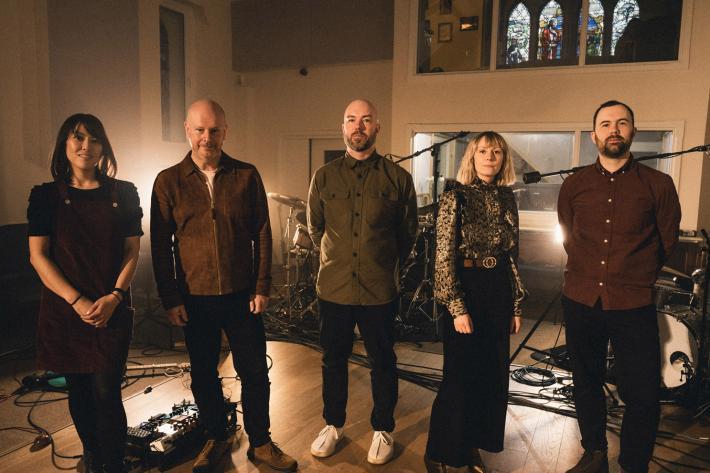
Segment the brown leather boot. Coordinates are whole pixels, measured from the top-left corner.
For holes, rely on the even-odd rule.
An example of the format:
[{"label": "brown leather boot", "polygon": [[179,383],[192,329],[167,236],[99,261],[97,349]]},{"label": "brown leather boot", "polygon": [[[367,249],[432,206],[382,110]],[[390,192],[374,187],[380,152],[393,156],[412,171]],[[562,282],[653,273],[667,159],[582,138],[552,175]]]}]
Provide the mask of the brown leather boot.
[{"label": "brown leather boot", "polygon": [[253,462],[263,462],[273,469],[281,471],[293,472],[297,470],[297,463],[295,459],[285,453],[278,447],[276,443],[269,441],[269,442],[259,447],[250,446],[247,452],[247,457]]},{"label": "brown leather boot", "polygon": [[566,473],[609,473],[608,463],[607,450],[595,450],[593,451],[585,451],[581,459],[573,468],[569,469]]},{"label": "brown leather boot", "polygon": [[219,440],[209,439],[205,444],[202,450],[198,455],[193,465],[193,473],[207,473],[213,470],[223,457],[227,453],[231,451],[231,440]]}]

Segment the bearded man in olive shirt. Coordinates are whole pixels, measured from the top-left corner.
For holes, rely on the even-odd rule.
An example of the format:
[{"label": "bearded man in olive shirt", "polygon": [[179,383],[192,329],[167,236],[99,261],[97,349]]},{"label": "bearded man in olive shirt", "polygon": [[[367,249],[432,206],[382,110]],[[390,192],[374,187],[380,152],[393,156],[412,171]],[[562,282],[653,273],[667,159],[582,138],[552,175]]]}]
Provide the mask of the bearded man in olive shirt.
[{"label": "bearded man in olive shirt", "polygon": [[617,101],[608,101],[599,107],[594,116],[592,138],[599,151],[597,162],[579,170],[565,180],[559,194],[558,215],[564,236],[564,246],[568,255],[562,301],[566,326],[567,346],[573,368],[574,398],[584,451],[581,461],[567,473],[607,473],[608,467],[606,431],[606,402],[603,388],[608,341],[614,349],[617,387],[626,408],[621,430],[619,463],[625,473],[646,473],[652,455],[660,413],[660,354],[658,324],[653,298],[653,285],[660,269],[677,243],[681,212],[677,194],[670,176],[635,162],[629,150],[635,133],[633,112],[628,106]]},{"label": "bearded man in olive shirt", "polygon": [[396,307],[398,265],[402,263],[411,250],[417,229],[416,198],[412,177],[408,172],[375,152],[376,137],[380,127],[375,106],[367,100],[354,100],[345,110],[342,131],[347,150],[344,156],[318,169],[312,180],[309,193],[307,215],[310,235],[321,251],[317,288],[320,314],[320,343],[324,351],[322,371],[325,428],[321,430],[311,447],[311,453],[317,457],[331,456],[341,438],[345,419],[348,390],[348,358],[352,352],[354,327],[356,323],[363,338],[371,368],[371,380],[374,405],[371,416],[374,435],[367,459],[371,464],[384,464],[393,457],[394,410],[398,396],[396,364],[394,349],[394,319]]}]

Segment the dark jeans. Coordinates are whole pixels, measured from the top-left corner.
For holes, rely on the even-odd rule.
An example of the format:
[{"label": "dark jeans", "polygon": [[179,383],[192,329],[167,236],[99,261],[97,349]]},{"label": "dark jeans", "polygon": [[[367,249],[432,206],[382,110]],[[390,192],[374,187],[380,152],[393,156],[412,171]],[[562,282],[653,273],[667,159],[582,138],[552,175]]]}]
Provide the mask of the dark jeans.
[{"label": "dark jeans", "polygon": [[371,369],[371,385],[374,404],[370,421],[374,430],[392,432],[395,426],[394,413],[398,395],[398,381],[396,369],[396,356],[394,350],[394,327],[395,307],[394,302],[381,305],[364,306],[342,305],[319,299],[320,319],[320,344],[324,351],[322,368],[323,384],[322,390],[324,405],[323,416],[327,424],[342,427],[345,423],[348,392],[348,358],[352,352],[354,337],[354,328],[356,323],[363,339]]},{"label": "dark jeans", "polygon": [[122,369],[111,372],[92,373],[82,374],[65,374],[69,393],[68,398],[69,410],[85,452],[90,452],[104,464],[107,471],[119,471],[123,464],[127,431],[127,422],[121,395]]},{"label": "dark jeans", "polygon": [[513,303],[510,279],[510,266],[502,262],[492,269],[475,268],[458,271],[458,277],[465,296],[465,302],[473,323],[473,334],[462,334],[455,331],[453,320],[447,312],[442,320],[444,356],[443,361],[443,379],[432,407],[426,453],[433,460],[454,467],[462,467],[470,462],[472,449],[477,448],[497,452],[503,449],[509,385],[509,347],[511,319],[513,315]]},{"label": "dark jeans", "polygon": [[241,381],[241,397],[245,429],[251,445],[258,447],[270,441],[269,399],[270,395],[270,385],[266,360],[266,342],[262,316],[249,312],[249,294],[244,292],[220,296],[187,296],[185,300],[188,322],[184,329],[185,339],[190,358],[192,383],[191,388],[200,413],[200,418],[211,438],[222,440],[227,438],[227,428],[222,388],[217,369],[219,360],[222,330],[226,334],[232,354],[234,367]]},{"label": "dark jeans", "polygon": [[622,424],[619,463],[628,473],[646,473],[653,451],[660,414],[660,346],[656,310],[653,305],[629,310],[603,310],[599,301],[593,308],[576,302],[563,296],[562,301],[566,326],[567,348],[571,358],[574,386],[574,398],[582,440],[582,445],[585,450],[607,449],[605,430],[607,410],[603,386],[606,368],[607,345],[610,340],[613,351],[617,385],[619,394],[626,406]]}]

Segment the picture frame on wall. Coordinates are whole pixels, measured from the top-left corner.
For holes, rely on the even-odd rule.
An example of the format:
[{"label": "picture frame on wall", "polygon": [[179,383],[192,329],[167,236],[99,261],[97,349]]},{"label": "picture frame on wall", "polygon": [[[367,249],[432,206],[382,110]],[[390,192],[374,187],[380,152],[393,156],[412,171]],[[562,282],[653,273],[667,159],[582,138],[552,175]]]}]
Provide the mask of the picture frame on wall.
[{"label": "picture frame on wall", "polygon": [[440,14],[451,14],[452,12],[452,6],[453,0],[440,0]]},{"label": "picture frame on wall", "polygon": [[437,39],[439,43],[452,42],[452,33],[453,27],[452,23],[448,22],[446,23],[438,23],[438,32]]}]

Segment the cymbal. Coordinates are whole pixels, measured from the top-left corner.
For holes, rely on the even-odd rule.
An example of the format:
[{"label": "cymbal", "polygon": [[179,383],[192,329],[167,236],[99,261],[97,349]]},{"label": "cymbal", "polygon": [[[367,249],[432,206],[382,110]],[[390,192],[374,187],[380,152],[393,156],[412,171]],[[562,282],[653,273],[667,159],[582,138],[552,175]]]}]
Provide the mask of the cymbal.
[{"label": "cymbal", "polygon": [[266,194],[270,198],[281,204],[299,209],[306,209],[306,202],[298,198],[279,194],[272,192]]},{"label": "cymbal", "polygon": [[673,275],[686,278],[690,278],[690,276],[680,271],[679,271],[667,266],[663,266],[661,269],[661,272],[665,272]]}]

